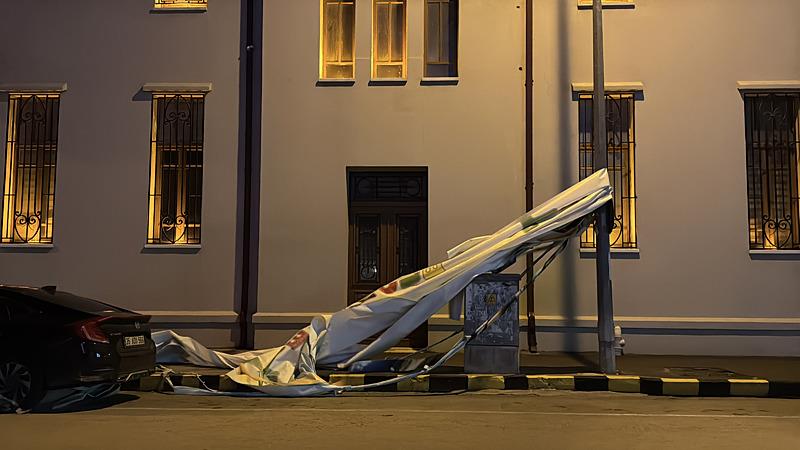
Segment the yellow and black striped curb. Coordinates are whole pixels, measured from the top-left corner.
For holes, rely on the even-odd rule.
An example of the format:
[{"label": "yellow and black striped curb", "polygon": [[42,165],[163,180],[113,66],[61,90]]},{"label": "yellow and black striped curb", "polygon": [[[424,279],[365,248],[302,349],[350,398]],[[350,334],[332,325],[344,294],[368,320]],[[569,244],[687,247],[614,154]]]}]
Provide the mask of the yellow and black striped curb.
[{"label": "yellow and black striped curb", "polygon": [[[367,391],[378,392],[411,392],[434,393],[459,391],[552,389],[575,391],[601,391],[671,396],[731,397],[800,397],[800,382],[778,381],[759,379],[710,379],[651,377],[624,375],[511,375],[433,374],[418,377]],[[203,387],[226,392],[249,392],[250,388],[237,384],[224,375],[190,375],[172,374],[168,377],[173,386]],[[338,385],[365,385],[392,379],[397,375],[361,374],[331,374],[328,382]],[[124,383],[121,389],[133,391],[172,391],[171,386],[162,375],[153,375]]]}]

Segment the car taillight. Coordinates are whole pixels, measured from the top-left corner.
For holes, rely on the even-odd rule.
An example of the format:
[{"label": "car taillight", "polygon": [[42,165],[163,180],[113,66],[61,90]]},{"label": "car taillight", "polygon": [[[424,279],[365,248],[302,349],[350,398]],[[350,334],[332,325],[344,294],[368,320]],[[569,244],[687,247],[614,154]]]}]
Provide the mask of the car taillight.
[{"label": "car taillight", "polygon": [[108,337],[100,328],[99,324],[107,319],[107,317],[99,317],[78,322],[74,325],[74,329],[78,336],[87,340],[100,343],[108,343],[110,342]]}]

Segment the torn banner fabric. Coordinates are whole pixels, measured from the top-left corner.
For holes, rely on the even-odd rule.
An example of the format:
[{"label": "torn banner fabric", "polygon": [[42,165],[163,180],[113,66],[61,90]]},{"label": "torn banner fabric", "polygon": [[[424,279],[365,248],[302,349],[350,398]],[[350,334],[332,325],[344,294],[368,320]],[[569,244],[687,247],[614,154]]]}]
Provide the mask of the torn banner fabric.
[{"label": "torn banner fabric", "polygon": [[[389,349],[445,306],[478,275],[500,271],[514,263],[518,257],[564,241],[580,233],[588,223],[587,218],[613,198],[606,170],[601,170],[530,211],[491,235],[471,239],[449,251],[445,261],[392,281],[361,300],[334,314],[315,317],[310,325],[299,331],[282,347],[230,355],[207,349],[192,339],[167,331],[154,333],[153,338],[157,345],[157,359],[159,363],[187,363],[234,369],[227,374],[234,381],[270,395],[283,396],[299,396],[318,395],[340,391],[341,387],[328,384],[315,373],[316,366],[335,366],[343,369],[355,362],[373,357]],[[378,337],[366,347],[358,343],[379,333]]]}]

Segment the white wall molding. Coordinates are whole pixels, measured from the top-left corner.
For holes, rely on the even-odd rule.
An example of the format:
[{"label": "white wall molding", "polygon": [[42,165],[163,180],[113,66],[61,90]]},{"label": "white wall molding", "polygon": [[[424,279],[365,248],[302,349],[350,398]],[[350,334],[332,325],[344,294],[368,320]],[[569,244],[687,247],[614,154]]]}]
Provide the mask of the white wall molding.
[{"label": "white wall molding", "polygon": [[138,311],[139,313],[152,316],[150,323],[155,324],[163,323],[178,324],[211,323],[228,324],[233,324],[237,322],[238,314],[232,311],[225,311],[207,310],[205,311]]},{"label": "white wall molding", "polygon": [[[714,317],[692,316],[662,316],[658,317],[638,316],[615,316],[615,322],[624,328],[642,328],[675,329],[682,328],[705,329],[780,330],[793,330],[800,331],[800,317],[775,318],[763,317]],[[253,319],[254,323],[265,325],[274,324],[307,324],[316,316],[332,313],[307,312],[266,313],[262,312],[254,315]],[[576,316],[572,318],[561,315],[543,315],[535,317],[538,326],[577,328],[592,327],[596,326],[597,316],[591,315]],[[429,321],[430,325],[443,326],[459,326],[461,322],[449,318],[447,314],[434,314]],[[527,326],[527,317],[520,314],[520,326]]]}]

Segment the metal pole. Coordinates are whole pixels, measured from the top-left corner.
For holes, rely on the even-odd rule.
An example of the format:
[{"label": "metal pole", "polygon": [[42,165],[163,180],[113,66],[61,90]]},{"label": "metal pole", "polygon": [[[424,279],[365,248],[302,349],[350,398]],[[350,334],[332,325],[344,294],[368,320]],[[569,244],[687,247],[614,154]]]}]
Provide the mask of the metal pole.
[{"label": "metal pole", "polygon": [[[599,358],[600,369],[605,373],[616,373],[616,364],[614,346],[613,304],[610,274],[610,247],[611,213],[610,209],[607,205],[599,210],[595,226],[597,295]],[[593,57],[594,65],[593,128],[594,132],[593,153],[594,170],[608,167],[606,110],[604,80],[603,27],[603,19],[602,0],[593,0]]]}]

